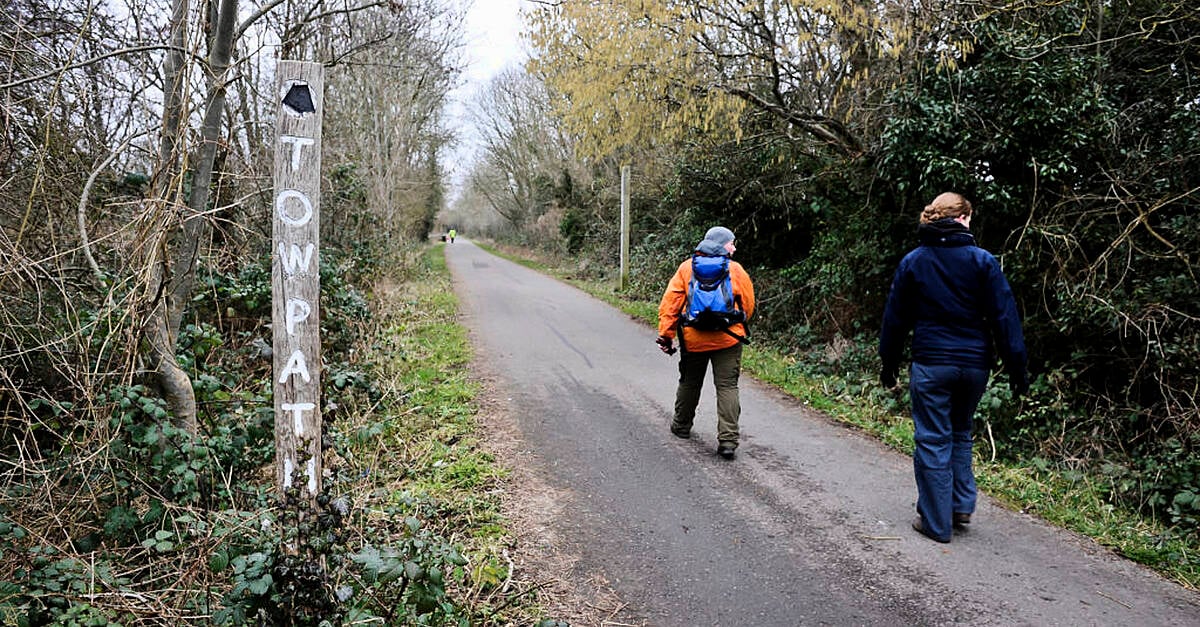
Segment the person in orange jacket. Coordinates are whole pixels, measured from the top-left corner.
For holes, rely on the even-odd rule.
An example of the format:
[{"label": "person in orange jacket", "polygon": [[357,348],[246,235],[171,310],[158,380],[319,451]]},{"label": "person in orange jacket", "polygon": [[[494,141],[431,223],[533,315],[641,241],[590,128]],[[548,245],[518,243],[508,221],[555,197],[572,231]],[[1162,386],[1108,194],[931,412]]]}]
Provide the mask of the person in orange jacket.
[{"label": "person in orange jacket", "polygon": [[[720,256],[731,257],[736,250],[734,233],[721,225],[708,230],[703,241],[698,244],[692,257],[681,263],[665,290],[659,306],[657,343],[662,351],[668,354],[674,354],[673,339],[679,334],[681,353],[679,365],[680,377],[676,395],[671,432],[679,438],[689,438],[706,373],[711,362],[717,399],[717,423],[718,454],[725,459],[733,459],[739,440],[740,401],[738,388],[743,344],[747,333],[745,323],[740,321],[723,330],[702,330],[681,324],[693,272],[693,260],[697,255],[711,257]],[[753,286],[750,277],[740,263],[729,260],[728,271],[734,299],[748,321],[754,311],[755,301]]]}]

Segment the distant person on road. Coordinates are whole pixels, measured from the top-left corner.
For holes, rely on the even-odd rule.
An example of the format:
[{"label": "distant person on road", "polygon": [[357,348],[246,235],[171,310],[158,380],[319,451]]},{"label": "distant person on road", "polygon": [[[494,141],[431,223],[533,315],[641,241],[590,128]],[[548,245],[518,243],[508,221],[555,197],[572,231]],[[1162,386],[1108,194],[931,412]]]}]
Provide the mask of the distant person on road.
[{"label": "distant person on road", "polygon": [[1010,286],[995,257],[977,246],[969,229],[973,206],[961,195],[948,192],[938,196],[921,212],[918,233],[919,245],[902,259],[894,275],[884,313],[879,343],[882,366],[880,380],[884,387],[895,388],[904,345],[910,330],[913,334],[909,386],[914,424],[914,471],[918,493],[917,516],[912,522],[913,529],[937,542],[950,542],[953,528],[965,529],[975,509],[977,492],[972,465],[974,413],[985,390],[997,351],[1009,376],[1013,391],[1019,396],[1027,392],[1026,351],[1018,312]]},{"label": "distant person on road", "polygon": [[453,228],[448,231],[448,235],[450,243],[453,243],[455,239],[457,233],[455,228],[454,230]]},{"label": "distant person on road", "polygon": [[[708,230],[690,258],[681,263],[668,285],[659,305],[657,345],[667,354],[674,354],[673,340],[678,335],[681,354],[679,365],[680,378],[677,390],[671,432],[679,438],[689,438],[707,369],[711,362],[717,401],[717,453],[725,459],[733,459],[739,440],[740,401],[738,388],[743,344],[747,333],[745,323],[754,312],[755,300],[751,279],[742,266],[730,259],[736,249],[734,233],[726,227],[716,226]],[[704,288],[717,296],[718,304],[707,309],[727,309],[718,313],[695,315],[703,294],[695,293]],[[693,282],[694,273],[697,278],[711,278],[702,289],[699,281]]]}]

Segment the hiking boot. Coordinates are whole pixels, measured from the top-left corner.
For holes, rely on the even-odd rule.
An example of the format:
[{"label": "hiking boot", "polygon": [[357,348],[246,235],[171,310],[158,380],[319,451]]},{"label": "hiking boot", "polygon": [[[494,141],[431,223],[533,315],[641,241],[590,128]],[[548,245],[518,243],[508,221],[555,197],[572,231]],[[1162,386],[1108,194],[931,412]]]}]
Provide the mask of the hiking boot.
[{"label": "hiking boot", "polygon": [[672,423],[670,430],[673,435],[677,437],[682,439],[686,439],[690,438],[691,431],[690,427],[682,427],[674,423]]},{"label": "hiking boot", "polygon": [[919,516],[914,518],[911,524],[913,529],[919,533],[939,543],[949,543],[951,538],[940,538],[932,535],[925,529],[922,518]]},{"label": "hiking boot", "polygon": [[953,526],[956,528],[965,528],[965,526],[970,524],[971,520],[971,513],[954,512],[952,518]]},{"label": "hiking boot", "polygon": [[727,460],[732,460],[735,456],[735,446],[727,443],[720,443],[717,449],[718,455]]}]

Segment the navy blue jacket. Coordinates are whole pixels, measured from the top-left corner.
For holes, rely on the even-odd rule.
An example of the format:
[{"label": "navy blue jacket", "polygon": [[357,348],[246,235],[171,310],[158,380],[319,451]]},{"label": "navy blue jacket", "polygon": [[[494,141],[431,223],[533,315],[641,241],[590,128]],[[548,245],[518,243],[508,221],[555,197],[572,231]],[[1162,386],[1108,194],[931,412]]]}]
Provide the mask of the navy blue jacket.
[{"label": "navy blue jacket", "polygon": [[1012,291],[995,257],[975,244],[974,236],[964,227],[950,218],[920,226],[918,232],[920,245],[905,256],[896,270],[885,309],[880,337],[879,354],[885,371],[896,371],[901,360],[906,337],[912,330],[912,361],[927,365],[951,365],[991,369],[998,353],[1013,381],[1024,381],[1026,374],[1026,353],[1020,321]]}]

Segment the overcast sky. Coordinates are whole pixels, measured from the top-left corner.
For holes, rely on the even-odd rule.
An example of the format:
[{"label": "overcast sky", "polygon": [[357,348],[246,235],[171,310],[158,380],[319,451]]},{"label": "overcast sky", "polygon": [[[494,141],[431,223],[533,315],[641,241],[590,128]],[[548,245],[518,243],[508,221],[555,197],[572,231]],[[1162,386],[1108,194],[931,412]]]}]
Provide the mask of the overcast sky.
[{"label": "overcast sky", "polygon": [[[449,123],[461,142],[445,161],[451,186],[457,185],[466,174],[466,168],[475,148],[476,135],[465,119],[464,108],[475,93],[502,70],[525,60],[526,54],[520,35],[521,27],[520,10],[529,6],[528,0],[456,0],[462,7],[469,7],[466,16],[465,56],[466,66],[463,76],[464,84],[450,95],[453,100],[449,110]],[[449,189],[450,197],[457,195],[457,189]]]},{"label": "overcast sky", "polygon": [[458,0],[469,8],[467,15],[467,45],[469,66],[466,75],[469,81],[484,83],[506,66],[523,60],[524,54],[519,35],[521,28],[519,11],[525,3],[520,0]]}]

